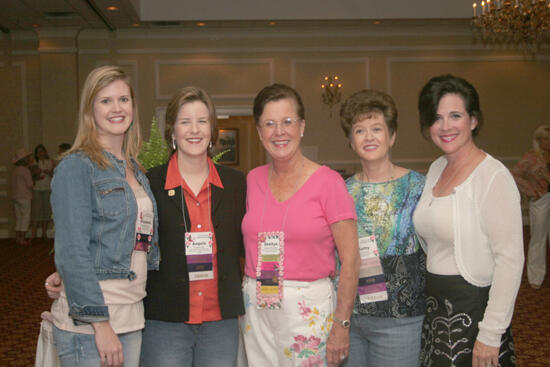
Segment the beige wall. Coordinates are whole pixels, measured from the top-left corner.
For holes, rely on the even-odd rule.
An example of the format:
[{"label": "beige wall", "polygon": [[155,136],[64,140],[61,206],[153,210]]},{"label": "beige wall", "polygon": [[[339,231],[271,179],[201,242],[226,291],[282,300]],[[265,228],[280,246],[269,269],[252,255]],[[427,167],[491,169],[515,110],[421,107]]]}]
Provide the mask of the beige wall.
[{"label": "beige wall", "polygon": [[4,138],[0,148],[0,238],[13,233],[13,208],[8,199],[12,155],[17,146],[31,148],[43,142],[53,156],[60,142],[72,142],[76,129],[75,122],[78,100],[77,94],[88,72],[96,66],[112,63],[121,65],[132,77],[138,98],[142,125],[148,138],[150,118],[165,106],[171,94],[180,87],[194,83],[204,88],[213,96],[217,109],[227,114],[250,115],[254,94],[267,83],[280,82],[294,86],[302,96],[306,107],[306,132],[303,143],[306,153],[321,162],[338,169],[354,170],[359,167],[339,126],[337,105],[332,112],[321,101],[321,80],[325,74],[338,74],[343,82],[343,98],[362,88],[374,88],[389,92],[395,98],[399,111],[398,139],[392,155],[395,162],[423,171],[439,153],[419,132],[416,106],[418,91],[431,76],[452,73],[465,77],[478,89],[486,122],[478,139],[479,146],[511,166],[530,145],[531,132],[541,122],[549,123],[550,77],[550,47],[543,48],[536,60],[510,48],[484,46],[473,41],[468,28],[432,26],[421,27],[393,26],[346,26],[341,22],[339,26],[279,29],[258,27],[247,29],[124,30],[113,33],[98,31],[58,30],[11,34],[0,39],[0,132]]}]

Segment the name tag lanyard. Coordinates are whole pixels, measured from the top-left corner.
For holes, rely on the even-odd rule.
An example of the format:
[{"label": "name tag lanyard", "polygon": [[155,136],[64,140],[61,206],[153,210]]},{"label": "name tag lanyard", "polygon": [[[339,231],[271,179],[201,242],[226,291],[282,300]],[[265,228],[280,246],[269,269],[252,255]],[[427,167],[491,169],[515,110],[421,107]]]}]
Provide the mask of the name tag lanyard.
[{"label": "name tag lanyard", "polygon": [[[277,309],[281,308],[283,296],[284,262],[285,236],[284,231],[290,203],[286,206],[282,221],[281,231],[262,232],[263,224],[267,203],[269,187],[269,182],[272,175],[272,167],[270,167],[267,186],[264,196],[264,203],[260,223],[260,230],[258,233],[258,258],[256,270],[256,305],[258,309]],[[301,173],[296,180],[291,197],[286,200],[290,200],[297,190],[298,183],[301,177]],[[303,173],[304,164],[302,159],[302,171]]]},{"label": "name tag lanyard", "polygon": [[[184,204],[183,181],[181,187],[181,207],[185,230],[185,247],[187,263],[187,267],[190,281],[205,280],[214,278],[213,265],[213,226],[211,216],[211,196],[210,183],[208,183],[208,222],[210,231],[196,232],[190,232],[187,226],[185,217]],[[192,218],[189,217],[190,223]]]},{"label": "name tag lanyard", "polygon": [[[385,277],[379,256],[379,251],[376,240],[375,233],[378,222],[373,217],[373,234],[359,238],[359,249],[361,261],[359,276],[358,292],[359,298],[361,303],[369,303],[388,300],[388,296]],[[361,192],[366,193],[367,188],[364,182],[362,173],[360,182]],[[392,167],[392,179],[393,177],[393,165]],[[364,199],[362,204],[364,205]]]}]

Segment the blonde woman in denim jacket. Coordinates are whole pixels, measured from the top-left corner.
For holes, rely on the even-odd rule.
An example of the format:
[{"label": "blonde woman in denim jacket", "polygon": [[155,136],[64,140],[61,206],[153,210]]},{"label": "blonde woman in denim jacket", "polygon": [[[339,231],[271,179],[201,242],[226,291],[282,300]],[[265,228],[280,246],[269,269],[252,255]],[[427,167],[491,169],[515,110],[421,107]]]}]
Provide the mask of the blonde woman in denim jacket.
[{"label": "blonde woman in denim jacket", "polygon": [[56,168],[52,183],[52,205],[56,229],[55,238],[55,263],[64,285],[61,295],[52,306],[56,347],[62,366],[138,366],[144,317],[142,300],[145,295],[147,269],[158,269],[159,257],[157,242],[157,209],[147,178],[136,159],[140,143],[140,131],[133,91],[128,77],[119,67],[105,66],[94,70],[89,74],[82,91],[78,121],[79,127],[73,147]]}]

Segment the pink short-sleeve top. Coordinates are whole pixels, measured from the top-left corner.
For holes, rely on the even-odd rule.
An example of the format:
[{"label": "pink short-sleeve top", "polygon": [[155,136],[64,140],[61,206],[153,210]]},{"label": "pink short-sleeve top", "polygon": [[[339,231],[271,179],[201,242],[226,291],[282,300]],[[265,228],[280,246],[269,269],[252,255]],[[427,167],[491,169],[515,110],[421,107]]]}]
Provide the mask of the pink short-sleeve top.
[{"label": "pink short-sleeve top", "polygon": [[268,184],[269,164],[256,168],[249,173],[247,179],[247,210],[242,223],[242,229],[246,253],[245,274],[256,279],[256,268],[258,260],[258,232],[284,231],[284,280],[312,281],[334,275],[335,269],[335,243],[330,224],[349,219],[356,220],[354,203],[346,188],[343,178],[336,172],[325,166],[319,167],[297,191],[293,196],[283,202],[278,202],[272,194]]}]

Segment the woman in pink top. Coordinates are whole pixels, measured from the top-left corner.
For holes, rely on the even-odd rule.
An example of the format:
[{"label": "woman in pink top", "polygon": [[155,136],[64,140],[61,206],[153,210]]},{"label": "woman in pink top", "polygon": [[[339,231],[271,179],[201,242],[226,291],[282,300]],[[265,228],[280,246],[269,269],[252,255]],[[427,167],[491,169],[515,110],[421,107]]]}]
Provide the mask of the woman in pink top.
[{"label": "woman in pink top", "polygon": [[29,225],[31,210],[32,191],[33,183],[31,173],[28,167],[31,161],[31,153],[22,148],[17,150],[12,161],[15,167],[12,173],[12,198],[14,202],[16,220],[16,224],[15,228],[16,232],[16,243],[20,245],[28,245],[31,243],[25,239],[25,234],[28,229]]},{"label": "woman in pink top", "polygon": [[527,275],[530,286],[535,289],[539,289],[543,282],[546,271],[546,242],[550,235],[550,125],[541,125],[533,132],[533,149],[526,153],[514,167],[512,173],[520,191],[527,196],[529,203],[530,240],[527,261]]},{"label": "woman in pink top", "polygon": [[[242,224],[246,255],[245,276],[243,288],[246,314],[240,319],[247,359],[250,366],[337,366],[347,357],[349,345],[349,321],[355,296],[359,265],[355,208],[342,179],[337,173],[306,158],[301,152],[300,143],[305,130],[304,109],[301,99],[295,90],[285,85],[276,84],[263,88],[256,97],[254,103],[254,115],[259,136],[273,163],[251,170],[247,179],[247,211]],[[337,298],[330,278],[335,272],[334,249],[338,250],[342,265]]]}]

